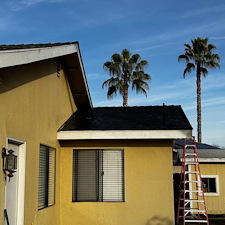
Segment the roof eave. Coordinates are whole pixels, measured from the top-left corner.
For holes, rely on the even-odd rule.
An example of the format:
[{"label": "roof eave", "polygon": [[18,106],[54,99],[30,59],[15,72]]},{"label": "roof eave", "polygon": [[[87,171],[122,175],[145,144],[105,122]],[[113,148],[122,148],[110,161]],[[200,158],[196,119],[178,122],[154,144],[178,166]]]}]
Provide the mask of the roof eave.
[{"label": "roof eave", "polygon": [[[199,163],[225,163],[225,158],[202,158],[198,157]],[[188,159],[190,158],[186,159],[186,161],[193,161],[193,159]]]},{"label": "roof eave", "polygon": [[[23,65],[36,62],[53,58],[64,57],[66,63],[68,60],[75,61],[77,60],[77,62],[72,62],[72,65],[77,64],[79,65],[72,68],[76,68],[76,71],[66,67],[69,82],[73,97],[76,103],[77,107],[84,107],[93,108],[92,103],[87,82],[86,78],[83,64],[81,56],[78,42],[71,42],[69,43],[64,43],[56,45],[49,44],[48,46],[44,45],[40,45],[40,47],[33,47],[25,48],[20,48],[1,50],[0,53],[1,60],[0,61],[0,68],[5,68],[7,67]],[[75,81],[79,80],[80,84],[78,88],[74,86]]]},{"label": "roof eave", "polygon": [[88,131],[59,131],[57,134],[57,139],[60,140],[108,140],[112,139],[117,140],[138,139],[169,139],[184,138],[188,138],[192,137],[192,130],[94,130]]},{"label": "roof eave", "polygon": [[70,54],[77,52],[77,43],[73,43],[73,44],[54,46],[45,47],[29,48],[16,49],[6,50],[1,50],[0,53],[1,60],[0,61],[0,68],[15,66],[31,63],[39,61],[62,56]]}]

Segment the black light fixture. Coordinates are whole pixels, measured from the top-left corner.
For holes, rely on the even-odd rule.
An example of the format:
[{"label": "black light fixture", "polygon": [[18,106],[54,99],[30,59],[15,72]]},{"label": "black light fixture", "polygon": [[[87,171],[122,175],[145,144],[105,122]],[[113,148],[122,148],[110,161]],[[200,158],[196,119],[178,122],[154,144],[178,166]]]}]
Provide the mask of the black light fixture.
[{"label": "black light fixture", "polygon": [[14,176],[13,173],[16,172],[17,168],[17,156],[13,154],[15,152],[12,149],[8,150],[6,148],[2,148],[3,167],[3,170],[6,175],[10,178]]}]

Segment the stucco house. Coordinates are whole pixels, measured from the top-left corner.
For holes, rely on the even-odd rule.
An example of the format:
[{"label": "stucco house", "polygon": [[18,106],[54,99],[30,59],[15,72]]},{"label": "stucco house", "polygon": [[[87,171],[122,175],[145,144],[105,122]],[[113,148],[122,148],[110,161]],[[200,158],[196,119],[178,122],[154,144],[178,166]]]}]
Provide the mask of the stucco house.
[{"label": "stucco house", "polygon": [[[202,181],[203,181],[204,192],[208,215],[213,214],[211,215],[220,214],[225,214],[225,150],[217,147],[202,143],[197,143],[198,155],[200,165]],[[179,189],[178,187],[181,168],[181,164],[183,148],[183,140],[176,140],[173,151],[174,170],[175,194],[176,199]],[[190,185],[190,190],[194,190],[194,186]]]},{"label": "stucco house", "polygon": [[[0,45],[0,107],[1,129],[0,142],[3,152],[0,162],[6,169],[0,171],[0,224],[21,225],[82,225],[91,224],[95,225],[150,224],[153,218],[174,223],[173,190],[173,165],[172,150],[174,138],[191,138],[192,128],[180,106],[174,106],[116,107],[93,108],[78,43],[68,43],[13,45]],[[10,153],[10,149],[14,150],[13,154],[17,156],[17,163],[13,177],[9,177],[11,170],[6,166],[7,157]]]}]

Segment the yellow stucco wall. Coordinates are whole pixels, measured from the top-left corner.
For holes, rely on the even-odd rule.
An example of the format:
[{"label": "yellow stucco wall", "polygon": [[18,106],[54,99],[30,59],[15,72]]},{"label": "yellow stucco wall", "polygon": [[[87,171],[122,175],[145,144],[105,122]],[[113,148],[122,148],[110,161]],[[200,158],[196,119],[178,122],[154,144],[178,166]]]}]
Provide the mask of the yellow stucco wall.
[{"label": "yellow stucco wall", "polygon": [[[122,225],[126,224],[133,225],[151,225],[153,220],[156,224],[156,216],[158,224],[165,223],[165,219],[170,225],[174,220],[173,202],[172,153],[172,141],[148,141],[144,140],[140,141],[115,141],[87,141],[63,142],[61,150],[61,177],[60,182],[61,196],[60,200],[61,204],[60,210],[61,222],[62,225]],[[72,202],[72,157],[73,149],[88,149],[108,148],[117,149],[124,149],[125,181],[125,202],[121,203],[114,203],[100,202],[96,203],[90,202]]]},{"label": "yellow stucco wall", "polygon": [[[60,172],[59,163],[60,154],[58,142],[56,138],[58,128],[63,124],[77,108],[72,100],[70,90],[63,70],[60,71],[60,77],[57,77],[56,71],[57,69],[57,60],[53,59],[34,63],[0,70],[0,77],[1,81],[0,88],[0,116],[1,120],[0,127],[1,132],[0,139],[0,144],[1,148],[6,146],[6,142],[7,138],[12,138],[26,142],[26,169],[25,192],[25,224],[29,225],[33,222],[36,225],[59,225],[59,203],[60,188],[56,184],[56,203],[54,206],[44,209],[38,211],[38,173],[39,153],[40,143],[51,147],[56,148],[56,182],[58,181]],[[4,175],[1,169],[0,174],[0,224],[3,224],[3,216],[5,189],[5,184]],[[2,166],[2,159],[0,156],[0,163]]]},{"label": "yellow stucco wall", "polygon": [[201,172],[202,175],[218,175],[219,181],[219,195],[217,196],[205,196],[207,207],[208,214],[225,214],[225,164],[200,164]]}]

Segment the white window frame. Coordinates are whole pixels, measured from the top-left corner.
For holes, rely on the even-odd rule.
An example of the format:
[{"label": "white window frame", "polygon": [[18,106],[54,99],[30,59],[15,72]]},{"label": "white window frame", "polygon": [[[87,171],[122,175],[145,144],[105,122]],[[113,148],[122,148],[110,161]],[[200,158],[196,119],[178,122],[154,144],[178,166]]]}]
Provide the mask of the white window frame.
[{"label": "white window frame", "polygon": [[204,192],[204,196],[219,196],[220,195],[219,184],[219,175],[201,175],[201,178],[215,178],[216,190],[216,192],[215,193],[209,192]]}]

